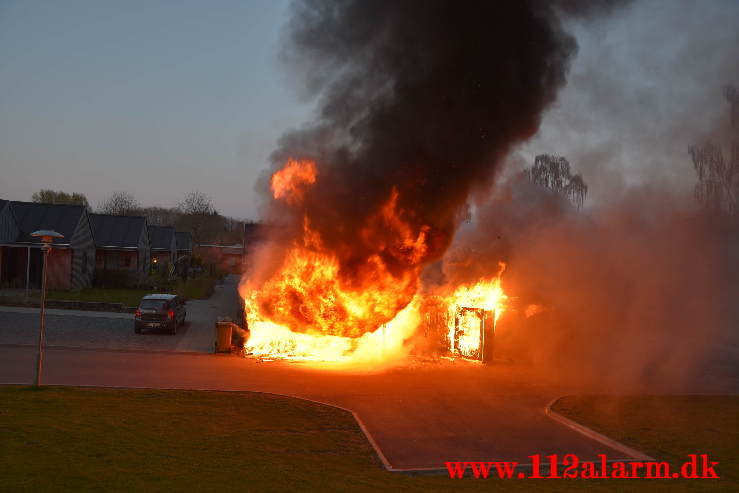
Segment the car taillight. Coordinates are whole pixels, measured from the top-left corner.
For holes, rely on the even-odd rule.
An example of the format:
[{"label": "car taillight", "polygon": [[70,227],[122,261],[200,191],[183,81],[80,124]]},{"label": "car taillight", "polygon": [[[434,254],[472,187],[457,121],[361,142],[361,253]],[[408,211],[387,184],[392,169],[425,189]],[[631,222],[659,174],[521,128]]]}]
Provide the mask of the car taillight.
[{"label": "car taillight", "polygon": [[168,317],[169,319],[173,319],[174,317],[174,312],[173,310],[169,310],[168,313]]},{"label": "car taillight", "polygon": [[137,309],[135,313],[135,318],[141,318],[142,314],[140,309]]}]

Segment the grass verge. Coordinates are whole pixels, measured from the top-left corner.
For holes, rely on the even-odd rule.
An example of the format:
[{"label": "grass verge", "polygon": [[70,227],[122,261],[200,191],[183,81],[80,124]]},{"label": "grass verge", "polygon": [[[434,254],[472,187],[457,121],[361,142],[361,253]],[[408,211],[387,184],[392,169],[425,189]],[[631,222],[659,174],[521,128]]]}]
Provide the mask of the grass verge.
[{"label": "grass verge", "polygon": [[133,307],[137,306],[142,297],[150,292],[146,289],[128,288],[89,288],[76,291],[48,290],[47,294],[48,299],[89,302],[97,302],[122,303],[126,306]]},{"label": "grass verge", "polygon": [[[48,299],[74,301],[121,303],[129,307],[137,307],[142,297],[153,292],[151,289],[129,288],[88,288],[76,291],[49,290],[47,294]],[[190,299],[208,299],[213,293],[216,282],[214,278],[205,277],[190,279],[186,282],[178,281],[167,289],[167,292],[172,292]],[[40,295],[35,295],[33,299],[37,299]]]},{"label": "grass verge", "polygon": [[605,435],[639,450],[657,459],[666,461],[673,465],[678,465],[688,460],[688,454],[708,454],[715,461],[719,461],[718,473],[728,481],[733,481],[733,491],[739,491],[739,396],[678,395],[668,396],[589,396],[570,396],[560,399],[552,409],[569,418]]},{"label": "grass verge", "polygon": [[[730,481],[675,481],[497,480],[454,480],[444,477],[405,476],[384,471],[351,415],[344,411],[291,398],[252,393],[107,389],[48,387],[38,390],[13,386],[0,387],[0,475],[3,492],[28,491],[217,491],[401,491],[405,492],[454,491],[625,491],[659,491],[732,490]],[[596,403],[569,398],[564,400],[559,412],[591,418],[588,425],[612,427],[629,436],[640,436],[643,429],[655,429],[655,437],[660,435],[660,417],[642,411],[615,420],[609,412],[600,412]],[[703,443],[704,436],[690,428],[680,430],[668,427],[662,431],[680,434],[682,439],[672,438],[663,448],[676,456],[701,449],[720,455],[736,449],[736,440],[730,445],[719,440]],[[704,420],[709,412],[714,427],[733,426],[733,422],[723,411],[737,411],[729,398],[729,409],[716,410],[715,406],[698,406],[689,419]]]}]

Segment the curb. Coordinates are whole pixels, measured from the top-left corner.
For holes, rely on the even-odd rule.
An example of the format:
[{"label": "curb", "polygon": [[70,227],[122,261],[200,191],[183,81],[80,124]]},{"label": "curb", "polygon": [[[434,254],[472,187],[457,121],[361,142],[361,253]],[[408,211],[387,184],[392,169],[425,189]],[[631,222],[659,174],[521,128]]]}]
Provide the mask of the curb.
[{"label": "curb", "polygon": [[564,396],[560,396],[549,402],[545,409],[545,414],[551,419],[587,437],[611,448],[629,457],[633,460],[640,461],[655,461],[655,459],[633,448],[627,446],[613,439],[601,434],[562,415],[553,410],[552,407]]}]

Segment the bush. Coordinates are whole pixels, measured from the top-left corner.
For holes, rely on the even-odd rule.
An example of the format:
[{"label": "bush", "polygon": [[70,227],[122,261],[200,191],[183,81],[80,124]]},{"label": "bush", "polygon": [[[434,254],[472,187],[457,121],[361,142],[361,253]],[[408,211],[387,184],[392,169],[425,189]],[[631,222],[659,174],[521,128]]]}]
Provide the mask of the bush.
[{"label": "bush", "polygon": [[154,269],[146,279],[145,283],[147,287],[154,288],[168,287],[172,285],[172,282],[166,272],[166,270],[160,269]]}]

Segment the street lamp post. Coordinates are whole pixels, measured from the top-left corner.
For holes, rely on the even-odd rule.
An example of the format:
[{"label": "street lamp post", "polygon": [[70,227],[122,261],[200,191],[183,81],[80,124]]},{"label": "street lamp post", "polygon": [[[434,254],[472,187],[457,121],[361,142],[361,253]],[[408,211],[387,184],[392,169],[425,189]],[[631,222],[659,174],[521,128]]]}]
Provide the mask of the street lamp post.
[{"label": "street lamp post", "polygon": [[40,388],[42,378],[43,356],[43,349],[45,330],[44,322],[45,302],[47,282],[47,266],[49,254],[52,248],[51,244],[55,238],[63,238],[63,235],[53,230],[39,230],[31,234],[32,237],[40,238],[42,245],[43,258],[42,283],[40,309],[40,322],[36,371],[35,386]]}]

